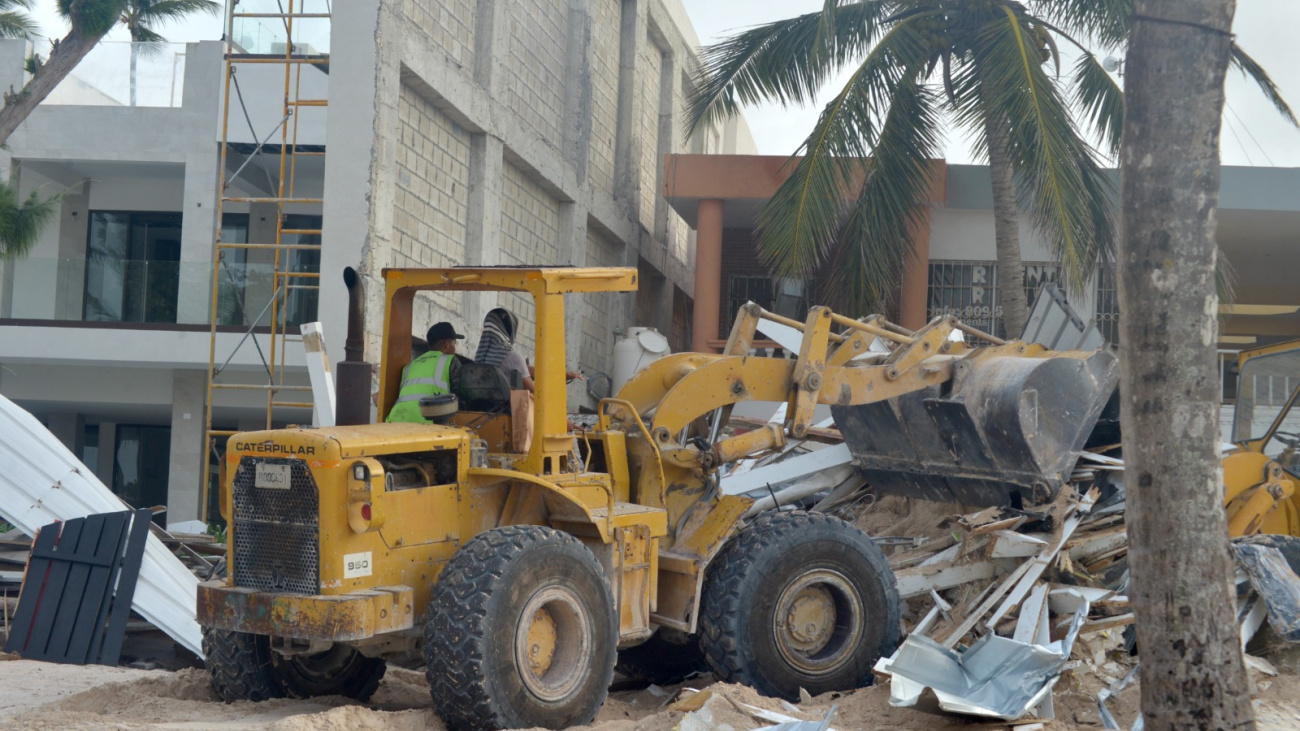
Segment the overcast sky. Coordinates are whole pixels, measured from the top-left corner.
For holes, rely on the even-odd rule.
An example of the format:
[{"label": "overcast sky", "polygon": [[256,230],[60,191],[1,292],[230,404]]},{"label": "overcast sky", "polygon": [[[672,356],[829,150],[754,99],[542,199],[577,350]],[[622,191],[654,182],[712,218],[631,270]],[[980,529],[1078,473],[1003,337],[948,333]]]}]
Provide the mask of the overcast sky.
[{"label": "overcast sky", "polygon": [[[1224,130],[1220,141],[1224,164],[1266,166],[1300,167],[1300,132],[1284,121],[1252,84],[1245,83],[1239,73],[1230,72]],[[1295,31],[1300,28],[1300,0],[1238,0],[1234,30],[1239,44],[1271,73],[1288,101],[1300,111],[1300,52]],[[718,41],[738,29],[818,9],[824,0],[683,0],[702,43],[707,44]],[[794,151],[810,131],[820,109],[821,103],[806,109],[756,108],[745,113],[761,154],[788,154]],[[162,29],[167,38],[180,42],[220,38],[222,22],[204,15],[189,21]],[[55,0],[37,0],[35,16],[48,35],[62,35],[65,28],[53,10]],[[948,140],[945,157],[952,163],[974,162],[962,140]],[[824,91],[822,103],[839,89],[833,86]],[[128,38],[119,28],[110,38],[117,40]]]}]

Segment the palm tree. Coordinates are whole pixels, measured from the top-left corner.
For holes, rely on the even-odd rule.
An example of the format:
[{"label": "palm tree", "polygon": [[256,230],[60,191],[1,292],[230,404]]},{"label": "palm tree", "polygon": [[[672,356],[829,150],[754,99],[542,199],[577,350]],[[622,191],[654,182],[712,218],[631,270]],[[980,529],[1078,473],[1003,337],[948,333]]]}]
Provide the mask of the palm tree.
[{"label": "palm tree", "polygon": [[204,12],[215,16],[221,11],[221,4],[215,0],[128,0],[122,10],[119,22],[128,29],[132,40],[130,64],[130,105],[135,107],[137,100],[137,66],[140,53],[153,54],[160,52],[166,39],[154,29],[157,25],[182,18],[193,13]]},{"label": "palm tree", "polygon": [[0,38],[25,38],[35,34],[38,29],[26,11],[31,10],[32,0],[0,0]]},{"label": "palm tree", "polygon": [[[1080,293],[1100,262],[1113,256],[1112,186],[1101,167],[1098,146],[1112,156],[1119,150],[1123,94],[1089,46],[1118,47],[1126,41],[1133,0],[826,0],[823,10],[755,27],[706,49],[691,99],[690,128],[761,101],[774,100],[784,105],[809,103],[826,81],[845,68],[854,67],[846,84],[823,110],[789,175],[759,217],[759,248],[762,259],[778,276],[807,277],[820,269],[827,274],[827,301],[859,311],[882,310],[896,294],[898,274],[910,250],[910,232],[923,221],[931,179],[930,159],[939,155],[944,122],[952,122],[976,139],[977,152],[988,159],[993,186],[999,289],[1007,333],[1019,333],[1028,317],[1019,246],[1020,206],[1049,242],[1070,292]],[[1260,67],[1235,48],[1234,64],[1253,75],[1287,117],[1291,114]],[[1075,46],[1080,56],[1066,78],[1061,80],[1059,43]],[[1093,140],[1085,139],[1074,117],[1079,112]]]},{"label": "palm tree", "polygon": [[0,259],[11,259],[25,255],[36,242],[41,232],[54,217],[62,200],[61,194],[42,199],[34,190],[26,200],[21,200],[13,187],[0,182]]}]

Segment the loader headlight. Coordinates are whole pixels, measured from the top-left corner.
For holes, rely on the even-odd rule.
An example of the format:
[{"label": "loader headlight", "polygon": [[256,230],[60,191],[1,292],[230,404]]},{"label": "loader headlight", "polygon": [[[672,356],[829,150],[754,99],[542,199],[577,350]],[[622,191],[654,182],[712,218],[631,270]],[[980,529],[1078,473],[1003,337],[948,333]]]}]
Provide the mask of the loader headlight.
[{"label": "loader headlight", "polygon": [[369,480],[369,470],[367,465],[361,461],[353,465],[352,469],[353,477],[356,481],[365,482]]}]

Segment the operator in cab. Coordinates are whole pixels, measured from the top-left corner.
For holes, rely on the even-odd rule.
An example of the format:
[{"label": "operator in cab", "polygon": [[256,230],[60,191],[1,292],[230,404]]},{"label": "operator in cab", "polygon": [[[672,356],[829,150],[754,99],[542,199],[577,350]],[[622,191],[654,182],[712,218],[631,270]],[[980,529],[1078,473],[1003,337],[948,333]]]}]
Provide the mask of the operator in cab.
[{"label": "operator in cab", "polygon": [[426,339],[431,350],[411,361],[403,370],[399,394],[396,402],[386,418],[388,422],[430,423],[420,413],[419,400],[425,397],[453,393],[459,384],[461,361],[456,355],[457,341],[464,339],[449,322],[439,322],[428,330]]}]

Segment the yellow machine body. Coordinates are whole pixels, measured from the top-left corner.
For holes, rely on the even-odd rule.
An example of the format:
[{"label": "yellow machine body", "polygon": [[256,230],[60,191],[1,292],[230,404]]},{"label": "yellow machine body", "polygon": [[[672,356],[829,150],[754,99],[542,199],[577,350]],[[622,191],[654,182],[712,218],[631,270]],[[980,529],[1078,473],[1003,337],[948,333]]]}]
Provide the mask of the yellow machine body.
[{"label": "yellow machine body", "polygon": [[1289,341],[1240,352],[1238,356],[1238,386],[1232,440],[1238,449],[1223,458],[1224,497],[1231,537],[1261,534],[1300,535],[1300,451],[1300,413],[1295,408],[1300,392],[1300,341]]}]

